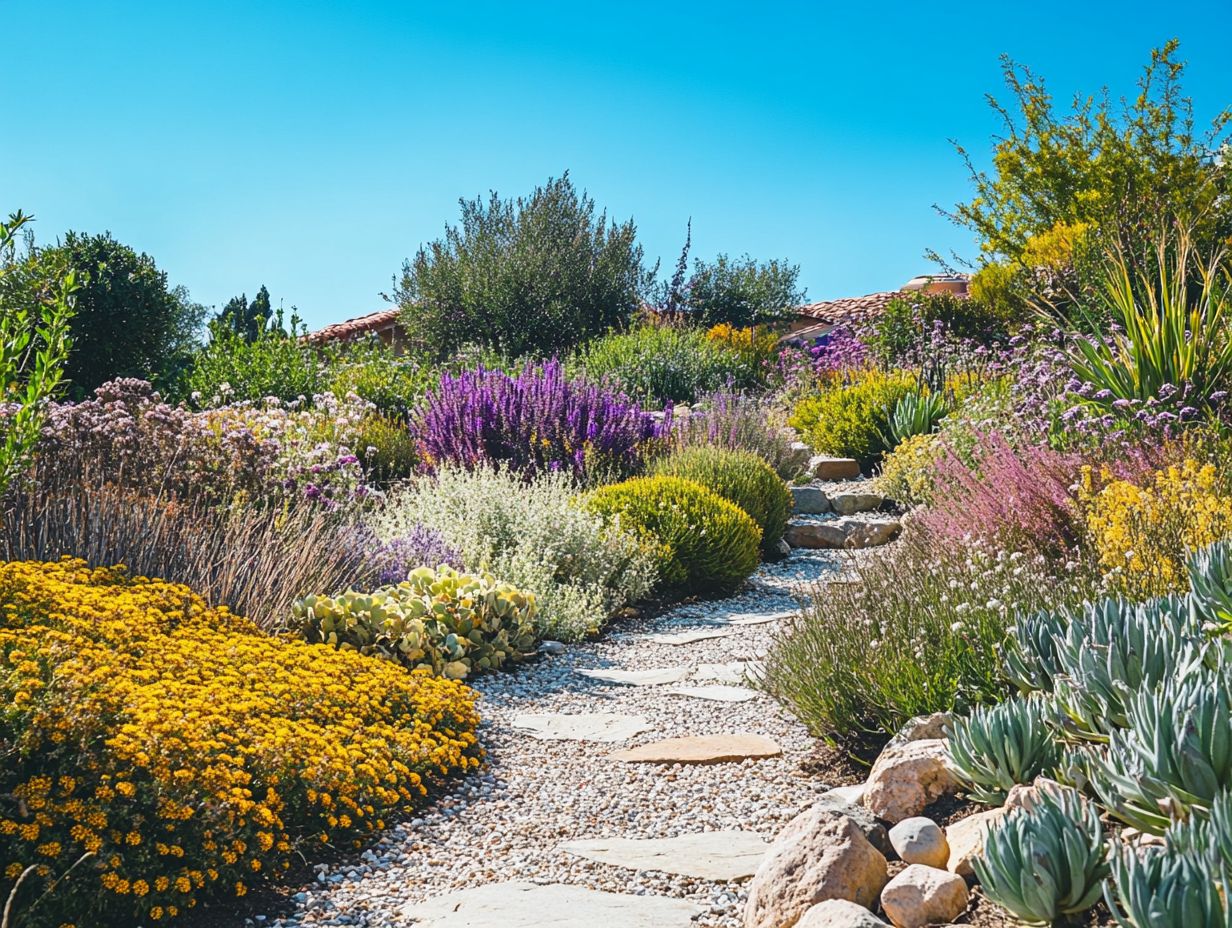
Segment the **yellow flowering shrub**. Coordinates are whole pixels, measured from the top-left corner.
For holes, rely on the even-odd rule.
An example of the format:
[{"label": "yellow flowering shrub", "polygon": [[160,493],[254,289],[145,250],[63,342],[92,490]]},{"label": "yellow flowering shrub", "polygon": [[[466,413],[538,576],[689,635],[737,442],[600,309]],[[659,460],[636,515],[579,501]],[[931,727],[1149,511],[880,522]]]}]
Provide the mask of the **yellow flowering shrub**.
[{"label": "yellow flowering shrub", "polygon": [[247,620],[207,604],[186,587],[65,561],[0,563],[0,899],[7,899],[18,879],[15,923],[26,928],[78,924],[136,924],[171,919],[212,895],[242,895],[267,873],[282,871],[298,847],[352,842],[384,826],[384,816],[410,806],[446,776],[479,766],[473,692],[460,683],[407,672],[390,662],[291,639],[269,637]]},{"label": "yellow flowering shrub", "polygon": [[780,349],[779,336],[773,331],[761,325],[741,328],[734,327],[729,323],[720,323],[707,330],[706,336],[708,341],[718,344],[741,355],[751,364],[760,365],[777,357]]},{"label": "yellow flowering shrub", "polygon": [[880,473],[876,481],[878,493],[908,506],[925,505],[931,503],[934,489],[933,475],[938,463],[945,455],[943,440],[936,432],[910,436],[902,441],[882,460]]},{"label": "yellow flowering shrub", "polygon": [[1232,498],[1214,465],[1190,460],[1158,471],[1142,487],[1125,480],[1110,480],[1100,489],[1094,490],[1094,475],[1089,472],[1084,477],[1087,530],[1100,563],[1115,590],[1135,598],[1144,598],[1187,589],[1184,561],[1187,552],[1232,536]]}]

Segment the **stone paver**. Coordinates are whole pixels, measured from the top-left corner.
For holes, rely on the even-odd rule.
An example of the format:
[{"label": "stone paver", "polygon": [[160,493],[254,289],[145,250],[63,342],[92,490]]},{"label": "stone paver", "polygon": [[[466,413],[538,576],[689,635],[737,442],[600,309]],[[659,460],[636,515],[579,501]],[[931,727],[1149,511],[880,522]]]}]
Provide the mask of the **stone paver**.
[{"label": "stone paver", "polygon": [[539,885],[514,881],[490,884],[467,889],[404,907],[402,914],[417,928],[600,928],[688,928],[702,909],[688,902],[659,896],[618,894],[562,884]]},{"label": "stone paver", "polygon": [[680,682],[691,674],[691,668],[684,667],[637,670],[581,670],[577,672],[583,676],[603,682],[634,686],[653,686]]},{"label": "stone paver", "polygon": [[745,702],[758,698],[760,694],[756,691],[743,686],[716,684],[710,685],[672,687],[668,692],[674,695],[678,695],[701,699],[725,702]]},{"label": "stone paver", "polygon": [[762,735],[749,733],[701,735],[668,739],[627,749],[610,754],[608,758],[628,763],[675,763],[706,764],[776,757],[782,754],[782,748],[774,741]]},{"label": "stone paver", "polygon": [[561,714],[523,714],[515,717],[511,723],[514,728],[528,731],[532,737],[541,740],[571,740],[609,743],[625,741],[652,728],[645,717],[612,713],[587,713],[573,715]]},{"label": "stone paver", "polygon": [[716,628],[714,629],[706,629],[694,630],[676,633],[654,634],[647,636],[647,640],[660,644],[680,646],[717,638],[726,637],[732,634],[732,629]]},{"label": "stone paver", "polygon": [[754,832],[727,830],[682,835],[672,838],[648,839],[606,838],[569,842],[559,846],[563,851],[595,861],[641,871],[652,870],[717,881],[745,880],[753,875],[770,845]]}]

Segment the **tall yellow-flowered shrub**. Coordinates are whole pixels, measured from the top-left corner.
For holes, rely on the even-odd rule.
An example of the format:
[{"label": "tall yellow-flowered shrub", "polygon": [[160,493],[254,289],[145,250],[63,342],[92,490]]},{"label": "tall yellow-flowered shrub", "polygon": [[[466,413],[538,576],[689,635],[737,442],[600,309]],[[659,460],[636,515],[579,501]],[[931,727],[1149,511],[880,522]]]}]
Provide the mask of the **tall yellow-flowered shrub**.
[{"label": "tall yellow-flowered shrub", "polygon": [[141,924],[172,919],[209,897],[243,895],[254,882],[285,868],[298,848],[355,843],[384,825],[384,816],[414,804],[435,781],[479,765],[473,692],[459,683],[408,672],[390,662],[289,639],[270,638],[247,620],[208,605],[187,587],[69,561],[0,563],[0,902],[20,879],[12,924],[23,927]]},{"label": "tall yellow-flowered shrub", "polygon": [[[1097,491],[1086,493],[1086,525],[1101,566],[1107,573],[1111,588],[1134,598],[1144,598],[1187,589],[1184,561],[1186,552],[1232,536],[1232,498],[1214,465],[1188,460],[1161,470],[1140,485],[1124,480],[1112,480]],[[1087,474],[1087,486],[1095,484],[1091,474]]]}]

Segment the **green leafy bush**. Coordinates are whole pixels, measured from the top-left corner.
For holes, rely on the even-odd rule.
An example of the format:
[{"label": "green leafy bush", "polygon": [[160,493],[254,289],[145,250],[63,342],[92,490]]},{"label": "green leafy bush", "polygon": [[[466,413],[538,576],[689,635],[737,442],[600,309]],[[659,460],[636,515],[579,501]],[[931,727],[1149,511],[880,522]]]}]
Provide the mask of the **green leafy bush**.
[{"label": "green leafy bush", "polygon": [[674,476],[653,476],[629,480],[597,489],[588,499],[590,509],[623,528],[655,542],[659,575],[664,584],[689,592],[722,594],[731,592],[758,567],[761,531],[751,517],[737,506],[698,483]]},{"label": "green leafy bush", "polygon": [[405,418],[420,398],[437,380],[439,375],[436,368],[408,355],[400,355],[376,339],[325,349],[325,382],[329,391],[340,397],[353,393],[372,404],[383,414],[396,418]]},{"label": "green leafy bush", "polygon": [[593,380],[607,380],[647,406],[697,401],[705,394],[722,389],[743,389],[756,384],[759,372],[746,356],[707,336],[705,330],[665,325],[644,325],[627,332],[607,334],[588,343],[574,359],[574,364]]},{"label": "green leafy bush", "polygon": [[722,253],[712,262],[696,260],[688,282],[684,310],[699,322],[708,326],[726,323],[738,327],[742,327],[775,322],[789,317],[793,309],[806,299],[804,290],[798,287],[799,266],[775,259],[760,263],[747,255],[735,260]]},{"label": "green leafy bush", "polygon": [[979,300],[943,292],[931,293],[918,292],[888,302],[883,311],[870,323],[862,328],[861,339],[880,363],[891,367],[918,359],[921,347],[935,337],[938,331],[958,340],[988,343],[1005,333],[1002,321]]},{"label": "green leafy bush", "polygon": [[365,415],[356,425],[356,452],[363,464],[365,473],[370,481],[380,484],[387,484],[393,481],[411,476],[419,465],[419,455],[415,438],[405,421],[385,414]]},{"label": "green leafy bush", "polygon": [[1045,697],[1014,698],[988,707],[976,706],[969,716],[955,720],[949,733],[948,748],[953,765],[969,796],[979,802],[1000,805],[1013,785],[1030,783],[1039,775],[1050,771],[1060,758],[1057,732],[1051,723],[1057,722],[1057,708]]},{"label": "green leafy bush", "polygon": [[1016,810],[988,831],[982,852],[971,861],[985,894],[1027,924],[1052,925],[1060,919],[1085,912],[1098,900],[1109,869],[1098,810],[1074,790],[1045,794],[1033,808]]},{"label": "green leafy bush", "polygon": [[411,571],[406,581],[367,593],[347,592],[334,597],[313,594],[295,602],[292,612],[293,627],[305,640],[399,661],[411,669],[425,668],[449,679],[464,679],[468,674],[498,669],[507,661],[518,659],[533,649],[535,598],[489,576],[470,576],[443,565],[438,568],[423,566]]},{"label": "green leafy bush", "polygon": [[894,447],[886,436],[890,412],[899,401],[916,390],[915,378],[899,373],[886,374],[871,372],[852,383],[825,387],[819,393],[805,397],[797,403],[790,421],[816,453],[855,458],[866,468]]},{"label": "green leafy bush", "polygon": [[385,504],[368,516],[368,524],[383,543],[412,535],[420,525],[434,530],[457,552],[468,569],[487,571],[535,595],[537,604],[536,631],[543,636],[572,642],[595,632],[620,608],[647,596],[655,582],[656,572],[649,547],[630,532],[606,525],[603,519],[577,503],[577,487],[566,473],[546,473],[528,482],[515,473],[482,468],[472,471],[444,467],[433,477],[421,477],[391,493]]},{"label": "green leafy bush", "polygon": [[654,463],[651,469],[652,474],[679,477],[699,483],[735,504],[752,517],[762,530],[762,552],[774,553],[785,530],[792,505],[792,496],[783,481],[762,458],[751,452],[700,446],[676,451]]},{"label": "green leafy bush", "polygon": [[246,336],[218,319],[209,326],[209,342],[195,354],[186,383],[193,400],[199,405],[212,406],[237,401],[258,402],[270,396],[291,402],[301,396],[310,399],[325,389],[324,367],[317,354],[299,339],[304,330],[297,316],[292,315],[289,331],[283,328],[284,319],[280,309],[254,340],[249,341]]}]

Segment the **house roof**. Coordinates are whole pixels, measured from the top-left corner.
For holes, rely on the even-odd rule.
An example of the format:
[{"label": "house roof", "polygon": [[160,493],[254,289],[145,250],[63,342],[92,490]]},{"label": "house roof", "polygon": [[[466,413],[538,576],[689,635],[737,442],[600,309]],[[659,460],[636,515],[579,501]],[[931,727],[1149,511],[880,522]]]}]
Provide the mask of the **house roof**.
[{"label": "house roof", "polygon": [[351,339],[364,335],[380,332],[396,324],[400,311],[397,307],[375,312],[326,326],[307,335],[306,340],[313,344]]},{"label": "house roof", "polygon": [[798,315],[815,319],[819,322],[832,325],[860,323],[865,322],[882,312],[892,299],[908,296],[904,291],[885,291],[857,297],[850,297],[802,305],[795,310]]}]

